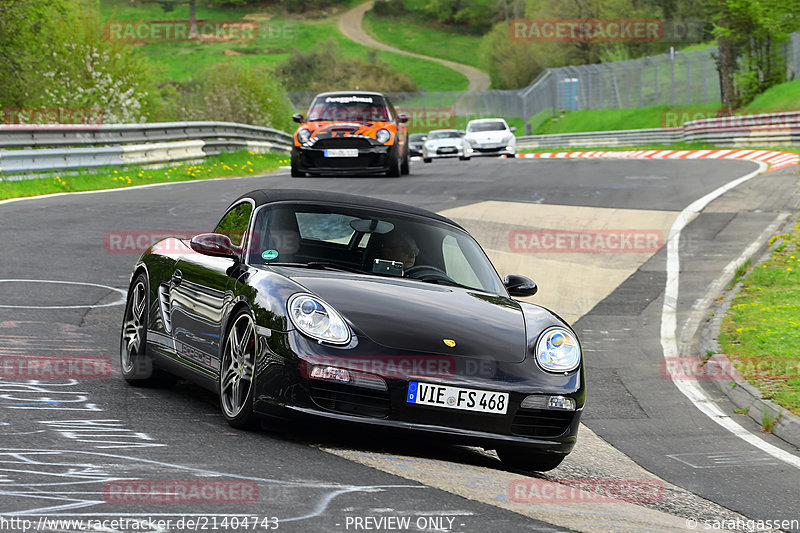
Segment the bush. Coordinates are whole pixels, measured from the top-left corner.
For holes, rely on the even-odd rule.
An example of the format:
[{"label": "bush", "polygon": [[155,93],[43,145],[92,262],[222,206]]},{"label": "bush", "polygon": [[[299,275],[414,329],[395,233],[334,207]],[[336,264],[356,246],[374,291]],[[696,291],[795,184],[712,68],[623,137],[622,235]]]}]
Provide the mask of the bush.
[{"label": "bush", "polygon": [[397,72],[379,59],[376,51],[372,50],[368,51],[366,61],[357,57],[343,57],[335,41],[330,40],[305,52],[295,51],[290,58],[278,66],[277,73],[286,85],[297,91],[310,91],[317,92],[337,90],[352,90],[356,89],[383,92],[414,92],[419,90],[408,74]]},{"label": "bush", "polygon": [[178,99],[177,118],[184,120],[201,120],[234,122],[278,129],[284,131],[292,130],[291,116],[292,110],[285,91],[271,70],[267,67],[239,62],[227,62],[211,65],[204,70],[199,82],[182,87]]},{"label": "bush", "polygon": [[[160,101],[151,66],[146,59],[124,44],[106,41],[102,34],[102,25],[96,1],[62,3],[45,0],[41,4],[13,1],[5,6],[8,25],[19,24],[23,27],[5,27],[0,39],[0,56],[13,53],[19,60],[12,65],[10,76],[16,83],[7,85],[9,93],[0,85],[0,104],[11,102],[20,107],[68,108],[98,109],[106,123],[126,122],[143,122],[158,112]],[[24,27],[31,24],[30,16],[35,23],[35,31]],[[9,35],[15,36],[10,42],[2,38]]]},{"label": "bush", "polygon": [[390,17],[402,15],[407,12],[402,1],[392,0],[376,0],[373,6],[372,10],[376,15],[381,16]]},{"label": "bush", "polygon": [[478,53],[481,68],[490,75],[492,87],[496,89],[517,89],[528,86],[543,69],[549,66],[557,65],[559,53],[564,53],[557,48],[558,43],[538,43],[515,41],[509,38],[508,23],[500,22],[482,38]]}]

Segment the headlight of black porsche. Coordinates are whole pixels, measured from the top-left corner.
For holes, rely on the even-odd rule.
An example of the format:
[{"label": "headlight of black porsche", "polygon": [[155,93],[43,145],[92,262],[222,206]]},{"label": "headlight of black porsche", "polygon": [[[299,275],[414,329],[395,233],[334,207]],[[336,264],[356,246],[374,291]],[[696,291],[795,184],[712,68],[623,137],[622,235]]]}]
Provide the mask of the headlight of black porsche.
[{"label": "headlight of black porsche", "polygon": [[540,336],[536,346],[536,360],[540,367],[546,371],[560,373],[573,371],[579,366],[581,358],[581,349],[576,336],[567,329],[559,327],[554,327],[544,331]]},{"label": "headlight of black porsche", "polygon": [[349,343],[351,339],[351,332],[344,320],[331,306],[315,296],[309,294],[299,293],[290,297],[288,303],[289,317],[294,326],[305,335],[320,341],[344,345]]}]

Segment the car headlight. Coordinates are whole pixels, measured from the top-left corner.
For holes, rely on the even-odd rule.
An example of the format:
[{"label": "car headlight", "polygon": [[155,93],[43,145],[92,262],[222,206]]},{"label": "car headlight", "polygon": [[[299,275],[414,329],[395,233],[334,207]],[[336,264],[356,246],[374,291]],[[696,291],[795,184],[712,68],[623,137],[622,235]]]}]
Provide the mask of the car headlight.
[{"label": "car headlight", "polygon": [[297,136],[298,140],[302,143],[306,143],[309,139],[311,134],[309,130],[305,128],[301,128],[297,133]]},{"label": "car headlight", "polygon": [[504,139],[503,143],[508,144],[514,139],[513,135],[511,135]]},{"label": "car headlight", "polygon": [[351,339],[351,333],[343,318],[328,304],[314,296],[302,293],[293,295],[288,301],[289,315],[291,321],[297,329],[308,336],[320,341],[336,344],[348,344]]},{"label": "car headlight", "polygon": [[581,355],[581,351],[579,343],[576,337],[571,332],[564,328],[556,327],[547,330],[541,334],[536,346],[536,359],[538,363],[544,370],[552,372],[569,372],[576,369],[580,363]]},{"label": "car headlight", "polygon": [[465,140],[472,146],[478,144],[476,140],[470,138]]},{"label": "car headlight", "polygon": [[377,142],[381,144],[385,144],[391,137],[391,133],[388,130],[384,129],[379,129],[376,134],[376,138]]}]

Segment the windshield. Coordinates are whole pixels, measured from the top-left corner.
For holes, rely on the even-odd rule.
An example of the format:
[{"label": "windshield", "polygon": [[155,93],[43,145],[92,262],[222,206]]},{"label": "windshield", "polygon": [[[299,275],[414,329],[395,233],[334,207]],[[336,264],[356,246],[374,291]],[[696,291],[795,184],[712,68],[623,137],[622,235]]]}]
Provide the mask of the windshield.
[{"label": "windshield", "polygon": [[411,134],[409,137],[409,141],[412,142],[421,142],[425,140],[426,138],[426,134]]},{"label": "windshield", "polygon": [[428,138],[431,140],[440,139],[459,138],[461,137],[458,131],[441,131],[437,132],[431,132]]},{"label": "windshield", "polygon": [[470,132],[501,131],[507,130],[506,123],[499,121],[494,121],[492,122],[484,122],[474,123],[469,125],[467,131]]},{"label": "windshield", "polygon": [[376,95],[330,95],[316,98],[308,112],[308,122],[321,121],[366,122],[387,122],[391,120],[384,99]]},{"label": "windshield", "polygon": [[251,265],[285,264],[346,270],[376,276],[393,276],[446,285],[462,286],[497,294],[505,294],[502,283],[490,262],[475,240],[464,232],[449,225],[425,218],[379,212],[363,208],[302,204],[283,204],[261,208],[258,212],[249,246],[248,257]]}]

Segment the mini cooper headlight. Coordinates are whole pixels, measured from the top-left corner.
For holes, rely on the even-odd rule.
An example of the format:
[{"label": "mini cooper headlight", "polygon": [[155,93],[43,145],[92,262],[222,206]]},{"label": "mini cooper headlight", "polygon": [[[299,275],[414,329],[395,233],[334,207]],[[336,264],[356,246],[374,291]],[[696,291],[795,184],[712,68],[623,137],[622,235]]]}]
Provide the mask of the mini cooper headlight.
[{"label": "mini cooper headlight", "polygon": [[309,140],[311,133],[310,135],[310,131],[305,128],[301,128],[297,133],[297,137],[298,139],[301,143],[305,143]]},{"label": "mini cooper headlight", "polygon": [[351,339],[351,333],[343,318],[330,306],[317,297],[307,294],[295,294],[288,300],[289,318],[296,328],[306,335],[320,341],[336,344],[348,344]]},{"label": "mini cooper headlight", "polygon": [[581,351],[577,338],[570,332],[564,328],[555,327],[547,330],[541,334],[536,346],[536,359],[541,368],[547,371],[554,372],[569,372],[576,369],[580,363]]},{"label": "mini cooper headlight", "polygon": [[376,138],[377,142],[381,144],[385,144],[391,137],[391,133],[388,130],[384,129],[379,129],[376,134]]}]

